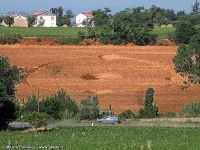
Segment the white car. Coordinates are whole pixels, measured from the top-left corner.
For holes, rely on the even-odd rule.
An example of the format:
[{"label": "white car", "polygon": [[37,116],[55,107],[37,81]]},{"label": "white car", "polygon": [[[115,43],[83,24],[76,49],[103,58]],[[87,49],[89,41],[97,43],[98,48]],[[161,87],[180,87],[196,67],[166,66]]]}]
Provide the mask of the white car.
[{"label": "white car", "polygon": [[99,119],[97,118],[98,123],[106,123],[117,124],[121,123],[121,122],[118,116],[112,115],[111,116],[107,116],[103,118]]}]

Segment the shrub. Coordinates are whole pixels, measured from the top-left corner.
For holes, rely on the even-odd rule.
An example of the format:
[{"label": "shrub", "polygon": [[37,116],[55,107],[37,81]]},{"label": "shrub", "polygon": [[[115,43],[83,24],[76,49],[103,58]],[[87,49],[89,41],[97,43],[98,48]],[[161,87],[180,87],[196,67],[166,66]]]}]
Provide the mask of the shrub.
[{"label": "shrub", "polygon": [[81,115],[80,118],[82,120],[88,119],[89,120],[96,119],[99,115],[99,105],[98,107],[99,103],[98,98],[97,96],[91,97],[90,96],[86,98],[81,101],[80,114]]},{"label": "shrub", "polygon": [[200,102],[195,102],[197,103],[192,102],[192,103],[184,105],[182,109],[182,111],[186,117],[199,117],[200,115]]},{"label": "shrub", "polygon": [[36,42],[42,42],[42,38],[40,37],[36,37]]},{"label": "shrub", "polygon": [[164,117],[170,118],[174,118],[178,116],[177,115],[176,112],[166,112],[168,113],[161,115]]},{"label": "shrub", "polygon": [[29,112],[31,113],[24,114],[23,121],[28,122],[32,125],[32,127],[36,129],[36,130],[40,127],[45,126],[47,125],[48,119],[51,117],[47,114],[45,113],[33,112]]},{"label": "shrub", "polygon": [[23,37],[19,34],[5,33],[1,35],[0,36],[0,44],[12,44],[19,43],[22,38]]},{"label": "shrub", "polygon": [[131,110],[126,110],[122,112],[119,116],[121,118],[128,119],[137,118],[137,114],[136,116]]}]

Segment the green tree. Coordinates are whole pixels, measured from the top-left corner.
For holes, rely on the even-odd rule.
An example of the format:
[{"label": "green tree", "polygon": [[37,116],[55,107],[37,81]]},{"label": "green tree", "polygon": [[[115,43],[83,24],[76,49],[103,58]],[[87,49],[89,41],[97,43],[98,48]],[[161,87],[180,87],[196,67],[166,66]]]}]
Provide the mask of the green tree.
[{"label": "green tree", "polygon": [[180,21],[177,23],[175,32],[176,40],[175,38],[176,43],[183,44],[188,44],[190,40],[190,39],[197,31],[195,26],[190,22],[186,20],[181,20],[183,21]]},{"label": "green tree", "polygon": [[154,118],[158,116],[158,108],[154,103],[153,105],[154,101],[153,103],[154,99],[154,92],[153,88],[148,88],[146,91],[146,95],[144,108],[142,108],[140,109],[138,114],[140,118]]},{"label": "green tree", "polygon": [[50,117],[47,113],[34,112],[30,112],[25,114],[24,113],[23,120],[25,122],[26,122],[30,123],[32,127],[36,129],[36,132],[39,127],[47,126],[47,123]]},{"label": "green tree", "polygon": [[10,16],[5,16],[4,19],[5,25],[6,23],[9,27],[14,24],[14,18]]},{"label": "green tree", "polygon": [[200,48],[200,34],[199,32],[192,37],[188,46],[184,45],[181,45],[178,49],[176,56],[173,59],[173,61],[175,65],[175,70],[176,72],[181,74],[188,75],[188,80],[193,83],[200,83]]},{"label": "green tree", "polygon": [[28,26],[29,27],[33,27],[36,23],[36,17],[34,16],[30,16],[27,18]]},{"label": "green tree", "polygon": [[82,100],[81,101],[80,106],[81,104],[80,108],[80,112],[81,118],[79,119],[83,120],[87,119],[89,120],[96,119],[99,115],[99,108],[98,104],[99,106],[98,96],[95,96],[91,97],[90,96]]},{"label": "green tree", "polygon": [[0,23],[4,22],[3,21],[3,17],[0,17]]},{"label": "green tree", "polygon": [[192,4],[192,14],[199,14],[200,12],[200,6],[199,8],[200,4],[197,0],[196,0],[194,4],[193,6]]},{"label": "green tree", "polygon": [[17,66],[13,66],[11,65],[8,57],[4,56],[0,56],[0,130],[5,130],[10,122],[11,122],[16,119],[16,112],[17,108],[15,101],[15,90],[16,92],[15,85],[18,84],[22,79],[23,70],[19,68]]},{"label": "green tree", "polygon": [[[48,97],[44,99],[40,102],[40,112],[45,112],[50,115],[55,119],[65,119],[72,118],[76,116],[78,112],[78,106],[77,104],[65,91],[61,90],[54,95],[50,97]],[[69,113],[67,115],[66,117],[66,112]]]},{"label": "green tree", "polygon": [[115,15],[114,16],[112,26],[114,35],[113,38],[114,40],[118,39],[121,43],[134,43],[138,45],[145,45],[150,43],[154,43],[156,35],[151,34],[151,32],[153,28],[153,22],[151,18],[150,17],[150,13],[142,7],[137,7],[139,8],[127,9],[125,10],[120,12]]}]

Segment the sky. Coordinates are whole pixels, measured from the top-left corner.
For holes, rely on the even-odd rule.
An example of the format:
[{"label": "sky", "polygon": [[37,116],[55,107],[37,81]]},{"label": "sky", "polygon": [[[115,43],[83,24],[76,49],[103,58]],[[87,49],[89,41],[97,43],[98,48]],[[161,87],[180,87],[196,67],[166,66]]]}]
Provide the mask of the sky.
[{"label": "sky", "polygon": [[61,7],[67,10],[70,9],[75,15],[79,13],[80,12],[90,12],[94,10],[100,9],[104,9],[106,7],[110,9],[112,14],[114,14],[121,11],[126,9],[127,8],[134,8],[140,6],[144,6],[145,9],[149,9],[152,5],[163,8],[168,9],[173,9],[175,12],[180,11],[185,11],[186,13],[190,13],[191,11],[191,7],[195,2],[197,0],[0,0],[0,14],[9,12],[18,11],[34,11],[45,10],[49,11],[52,8],[63,6]]}]

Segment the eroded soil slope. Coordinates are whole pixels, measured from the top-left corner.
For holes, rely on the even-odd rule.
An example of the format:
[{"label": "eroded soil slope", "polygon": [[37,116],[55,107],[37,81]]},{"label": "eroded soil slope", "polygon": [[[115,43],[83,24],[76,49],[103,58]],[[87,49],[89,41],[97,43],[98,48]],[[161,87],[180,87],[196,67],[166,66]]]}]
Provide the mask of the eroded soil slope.
[{"label": "eroded soil slope", "polygon": [[174,72],[172,59],[176,53],[177,47],[175,46],[147,46],[143,47],[135,46],[63,46],[27,45],[0,45],[0,55],[5,55],[9,57],[12,64],[14,64],[25,69],[25,79],[17,87],[17,97],[20,99],[25,98],[30,95],[39,93],[40,99],[56,93],[59,89],[63,89],[78,102],[87,96],[92,95],[99,95],[100,108],[107,109],[110,104],[116,113],[119,113],[126,109],[130,109],[137,112],[141,106],[139,99],[144,99],[145,90],[149,87],[155,88],[155,102],[161,113],[171,111],[180,111],[183,105],[192,101],[200,101],[200,85],[192,85],[186,90],[182,91],[180,87],[185,84],[182,82],[188,79],[181,77]]}]

